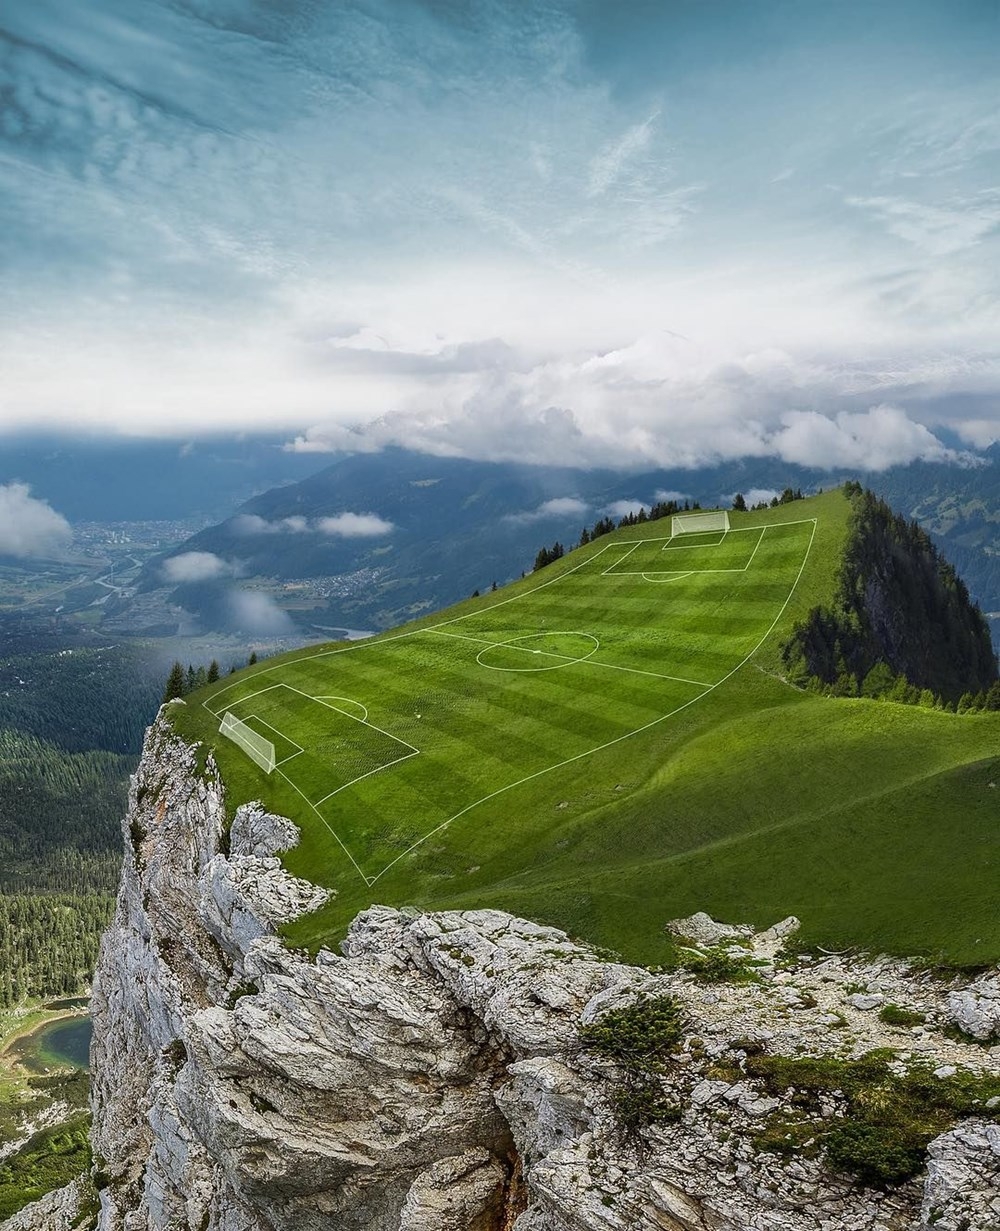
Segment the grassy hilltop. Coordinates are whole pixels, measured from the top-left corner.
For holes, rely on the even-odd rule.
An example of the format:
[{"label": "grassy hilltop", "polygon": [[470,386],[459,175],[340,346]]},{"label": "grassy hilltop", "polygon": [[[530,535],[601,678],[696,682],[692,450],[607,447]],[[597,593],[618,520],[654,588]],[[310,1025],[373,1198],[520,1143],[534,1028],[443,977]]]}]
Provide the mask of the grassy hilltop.
[{"label": "grassy hilltop", "polygon": [[[1000,781],[1000,713],[964,713],[804,690],[786,681],[782,649],[816,612],[835,606],[846,549],[854,544],[851,502],[840,490],[774,509],[731,516],[731,531],[671,540],[668,520],[618,530],[508,587],[365,642],[337,644],[266,661],[189,697],[170,712],[179,732],[212,747],[227,786],[229,808],[254,797],[299,822],[303,842],[285,857],[289,869],[338,890],[330,905],[288,928],[294,944],[334,943],[356,911],[375,901],[426,908],[497,906],[554,924],[641,962],[670,960],[664,920],[696,910],[764,924],[791,912],[803,918],[805,940],[828,945],[859,944],[972,964],[1000,958],[1000,925],[991,898],[1000,844],[995,781]],[[278,768],[268,775],[217,729],[227,711],[274,744]]]}]

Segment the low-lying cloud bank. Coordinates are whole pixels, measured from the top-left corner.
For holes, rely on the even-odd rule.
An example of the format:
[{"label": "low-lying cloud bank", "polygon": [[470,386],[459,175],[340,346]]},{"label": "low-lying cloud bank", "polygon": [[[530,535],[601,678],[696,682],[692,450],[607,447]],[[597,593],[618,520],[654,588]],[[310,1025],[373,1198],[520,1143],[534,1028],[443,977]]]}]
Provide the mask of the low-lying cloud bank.
[{"label": "low-lying cloud bank", "polygon": [[241,536],[290,533],[297,534],[314,533],[343,538],[363,538],[378,537],[391,533],[395,528],[393,523],[373,513],[360,513],[346,512],[337,515],[310,520],[301,516],[294,516],[273,520],[269,520],[254,514],[242,514],[231,520],[230,527],[234,534]]},{"label": "low-lying cloud bank", "polygon": [[20,558],[58,556],[64,552],[72,540],[72,530],[67,520],[50,506],[48,502],[32,496],[28,484],[13,482],[6,485],[0,485],[0,554]]},{"label": "low-lying cloud bank", "polygon": [[209,581],[233,575],[234,566],[214,553],[201,551],[189,551],[170,558],[163,563],[163,576],[169,582],[178,584]]},{"label": "low-lying cloud bank", "polygon": [[601,423],[585,424],[575,412],[561,407],[509,404],[496,416],[465,410],[449,419],[397,412],[362,426],[331,425],[314,427],[288,444],[292,451],[366,453],[397,446],[438,456],[576,466],[633,469],[644,467],[693,468],[744,458],[777,458],[784,462],[830,470],[848,467],[871,473],[917,461],[970,461],[970,454],[950,447],[898,406],[880,403],[862,411],[842,411],[832,415],[809,410],[786,410],[773,425],[755,417],[726,419],[709,414],[700,420],[688,409],[658,428],[625,411]]},{"label": "low-lying cloud bank", "polygon": [[576,518],[585,515],[590,507],[586,501],[576,497],[558,497],[547,500],[532,510],[506,515],[503,520],[515,524],[527,524],[553,518]]}]

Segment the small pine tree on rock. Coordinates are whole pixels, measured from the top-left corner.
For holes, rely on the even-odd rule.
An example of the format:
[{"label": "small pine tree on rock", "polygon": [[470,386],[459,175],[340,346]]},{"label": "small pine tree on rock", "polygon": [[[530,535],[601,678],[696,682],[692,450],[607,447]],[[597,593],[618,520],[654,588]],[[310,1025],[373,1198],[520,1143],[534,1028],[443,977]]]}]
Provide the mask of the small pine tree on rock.
[{"label": "small pine tree on rock", "polygon": [[175,661],[168,677],[163,696],[163,703],[185,696],[185,675],[183,666],[179,661]]}]

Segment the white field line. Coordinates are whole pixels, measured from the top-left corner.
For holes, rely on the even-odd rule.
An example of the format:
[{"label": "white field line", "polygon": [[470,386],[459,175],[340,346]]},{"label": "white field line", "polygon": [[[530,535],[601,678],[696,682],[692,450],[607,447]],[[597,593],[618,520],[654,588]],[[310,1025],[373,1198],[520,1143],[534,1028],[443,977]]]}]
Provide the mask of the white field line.
[{"label": "white field line", "polygon": [[758,551],[767,531],[767,527],[766,526],[762,528],[761,533],[748,561],[743,571],[745,572],[749,570],[754,558]]},{"label": "white field line", "polygon": [[[364,711],[364,721],[368,721],[368,709],[364,704],[352,698],[338,695],[325,695],[318,695],[312,699],[326,703],[339,700],[344,701],[355,706]],[[350,711],[343,711],[339,706],[331,706],[331,708],[337,709],[351,717]]]},{"label": "white field line", "polygon": [[303,697],[341,714],[362,725],[373,729],[416,753],[421,751],[408,742],[377,726],[366,719],[362,719],[307,693],[289,684],[282,684],[281,687],[285,687]]},{"label": "white field line", "polygon": [[328,830],[341,848],[364,882],[369,886],[374,882],[374,878],[368,876],[360,867],[349,850],[332,827],[299,787],[281,769],[276,767],[276,771],[300,796],[313,811],[321,822]]},{"label": "white field line", "polygon": [[[688,544],[688,548],[698,549],[702,548],[707,549],[720,547],[729,533],[741,533],[756,527],[745,527],[738,531],[729,529],[721,531],[722,536],[717,543],[693,544]],[[675,539],[684,539],[688,534],[672,535],[664,544],[661,551],[686,549],[683,544],[679,544],[677,548],[672,548],[671,545]],[[700,532],[686,532],[694,536],[700,536],[713,533],[721,533],[717,531],[702,531]]]},{"label": "white field line", "polygon": [[694,574],[692,572],[674,573],[657,573],[646,574],[648,573],[637,574],[631,573],[626,575],[634,576],[639,574],[645,580],[655,584],[667,584],[671,582],[681,580]]},{"label": "white field line", "polygon": [[281,684],[275,684],[248,694],[231,703],[222,707],[218,710],[212,710],[207,704],[207,702],[203,702],[204,707],[218,719],[224,711],[229,710],[255,697],[267,692],[285,686]]},{"label": "white field line", "polygon": [[[612,563],[608,568],[602,571],[601,575],[604,576],[611,574],[612,570],[634,552],[639,545],[646,541],[658,541],[656,540],[638,540],[634,544],[630,549]],[[618,545],[608,545],[609,547]]]},{"label": "white field line", "polygon": [[419,754],[419,750],[414,750],[362,774],[347,782],[316,801],[313,806],[317,808],[335,795],[362,780],[409,759]]},{"label": "white field line", "polygon": [[812,525],[809,542],[798,571],[787,596],[771,624],[761,638],[745,657],[723,677],[698,696],[678,706],[673,710],[626,734],[531,774],[513,783],[508,784],[468,805],[424,835],[382,869],[368,884],[373,884],[403,858],[454,821],[485,802],[554,770],[576,762],[652,728],[699,702],[727,681],[743,667],[763,645],[779,622],[794,594],[806,566],[814,540],[818,521],[810,518]]},{"label": "white field line", "polygon": [[[760,535],[745,565],[741,568],[713,569],[690,569],[684,575],[726,574],[743,573],[748,570],[768,528],[766,525],[760,528],[754,527],[749,529],[760,529]],[[620,576],[640,576],[648,580],[661,574],[672,580],[677,574],[677,570],[652,570],[646,572],[618,570],[617,565],[613,565],[601,575]],[[699,551],[719,545],[705,545],[705,549],[697,546],[689,549]]]},{"label": "white field line", "polygon": [[[313,697],[286,683],[280,683],[258,691],[240,700],[245,700],[279,688],[285,688],[336,712],[378,732],[409,750],[404,754],[348,781],[314,803],[289,776],[279,768],[304,751],[298,744],[278,728],[254,715],[250,715],[296,747],[300,751],[275,763],[275,771],[290,784],[314,812],[348,856],[352,864],[368,885],[374,882],[359,866],[347,847],[327,820],[319,811],[319,806],[340,792],[362,780],[420,754],[419,749],[370,722],[318,698]],[[340,696],[340,700],[351,700]]]},{"label": "white field line", "polygon": [[304,753],[304,749],[278,729],[255,714],[251,714],[241,720],[248,725],[251,719],[256,722],[266,727],[296,748],[295,752],[275,762],[275,768],[287,763],[296,757]]},{"label": "white field line", "polygon": [[[552,651],[533,650],[506,642],[492,642],[477,638],[469,637],[458,634],[441,632],[437,630],[429,630],[440,636],[471,641],[482,644],[488,648],[509,648],[560,659],[567,665],[577,664],[616,670],[671,681],[695,685],[702,688],[711,687],[703,682],[656,672],[597,661],[589,655],[579,658],[559,654]],[[511,669],[488,667],[493,670],[517,672],[521,669]],[[598,645],[592,653],[596,653],[600,646]],[[590,637],[594,635],[574,633]],[[490,666],[480,663],[481,666]]]},{"label": "white field line", "polygon": [[284,733],[255,714],[252,714],[248,716],[263,725],[277,734],[283,739],[297,749],[299,753],[304,752],[304,749]]}]

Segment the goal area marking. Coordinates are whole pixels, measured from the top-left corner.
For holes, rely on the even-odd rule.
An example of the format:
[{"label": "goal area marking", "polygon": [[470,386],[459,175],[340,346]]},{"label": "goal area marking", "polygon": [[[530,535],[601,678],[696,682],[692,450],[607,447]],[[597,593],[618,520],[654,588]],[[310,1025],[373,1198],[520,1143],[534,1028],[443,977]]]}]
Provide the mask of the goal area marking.
[{"label": "goal area marking", "polygon": [[220,724],[219,733],[238,745],[266,774],[270,775],[275,769],[277,764],[274,744],[257,733],[245,723],[230,712],[226,711]]}]

